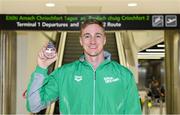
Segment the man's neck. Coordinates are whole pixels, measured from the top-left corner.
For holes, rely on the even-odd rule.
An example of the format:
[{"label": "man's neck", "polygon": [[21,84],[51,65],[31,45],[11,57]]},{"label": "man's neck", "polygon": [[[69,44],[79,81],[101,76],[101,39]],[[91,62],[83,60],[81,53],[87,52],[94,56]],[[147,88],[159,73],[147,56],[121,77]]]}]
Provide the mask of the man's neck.
[{"label": "man's neck", "polygon": [[90,56],[87,54],[85,54],[86,60],[93,65],[93,68],[96,69],[104,60],[104,53],[102,53],[97,56]]}]

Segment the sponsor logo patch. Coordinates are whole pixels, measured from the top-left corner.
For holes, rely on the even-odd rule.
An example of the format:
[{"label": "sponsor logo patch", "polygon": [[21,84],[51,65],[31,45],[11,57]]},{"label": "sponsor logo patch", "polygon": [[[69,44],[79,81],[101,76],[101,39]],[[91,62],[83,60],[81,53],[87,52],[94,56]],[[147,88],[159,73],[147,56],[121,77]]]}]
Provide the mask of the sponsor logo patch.
[{"label": "sponsor logo patch", "polygon": [[75,81],[80,82],[82,80],[82,76],[75,75],[74,78]]},{"label": "sponsor logo patch", "polygon": [[106,83],[111,83],[119,81],[119,78],[108,77],[104,77],[105,84]]}]

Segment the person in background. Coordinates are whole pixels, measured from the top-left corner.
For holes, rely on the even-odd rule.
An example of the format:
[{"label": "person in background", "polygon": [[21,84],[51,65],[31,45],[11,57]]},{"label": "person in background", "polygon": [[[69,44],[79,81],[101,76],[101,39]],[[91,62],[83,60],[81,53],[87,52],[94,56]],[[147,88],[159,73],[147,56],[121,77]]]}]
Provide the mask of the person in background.
[{"label": "person in background", "polygon": [[[102,22],[95,20],[87,20],[81,25],[80,36],[80,43],[84,50],[84,55],[77,60],[71,63],[63,65],[55,70],[49,75],[47,73],[49,65],[56,61],[57,57],[57,53],[54,49],[51,53],[50,49],[46,52],[47,46],[46,44],[39,53],[37,60],[37,66],[34,72],[32,73],[30,82],[28,86],[27,95],[27,109],[31,112],[36,113],[45,108],[53,102],[59,99],[59,109],[60,113],[65,114],[141,114],[141,110],[140,101],[138,96],[138,92],[137,88],[132,72],[125,67],[116,62],[111,59],[111,54],[103,49],[106,42],[106,37],[104,28]],[[48,55],[45,53],[50,53]]]}]

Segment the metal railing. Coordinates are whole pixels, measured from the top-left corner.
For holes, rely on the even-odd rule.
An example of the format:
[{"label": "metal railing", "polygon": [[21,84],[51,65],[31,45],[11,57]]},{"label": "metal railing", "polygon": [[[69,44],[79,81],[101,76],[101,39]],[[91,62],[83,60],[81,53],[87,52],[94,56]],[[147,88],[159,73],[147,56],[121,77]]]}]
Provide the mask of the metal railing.
[{"label": "metal railing", "polygon": [[[66,39],[67,32],[61,32],[61,36],[58,48],[58,53],[57,51],[58,58],[55,64],[55,68],[57,68],[61,66],[62,64],[64,50]],[[46,110],[46,114],[48,114],[52,115],[54,113],[55,103],[54,101]]]}]

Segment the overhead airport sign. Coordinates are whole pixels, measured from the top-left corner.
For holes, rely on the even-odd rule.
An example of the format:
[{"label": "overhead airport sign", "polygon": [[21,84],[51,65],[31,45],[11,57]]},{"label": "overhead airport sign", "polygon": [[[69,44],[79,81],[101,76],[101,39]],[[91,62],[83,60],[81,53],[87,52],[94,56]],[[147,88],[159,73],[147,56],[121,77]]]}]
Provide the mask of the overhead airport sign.
[{"label": "overhead airport sign", "polygon": [[34,15],[34,14],[30,15],[30,14],[26,15],[14,14],[0,14],[0,30],[47,30],[72,31],[79,30],[80,28],[81,23],[86,19],[96,19],[102,21],[106,30],[146,30],[151,29],[155,30],[168,29],[180,29],[180,14],[92,14],[84,15],[86,14],[79,15],[81,14],[73,15],[48,15],[38,14]]}]

